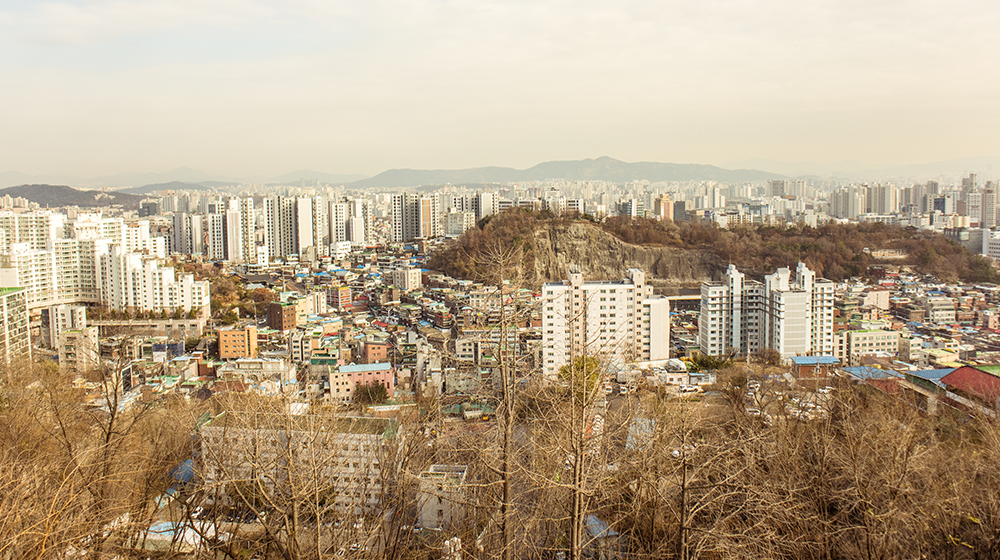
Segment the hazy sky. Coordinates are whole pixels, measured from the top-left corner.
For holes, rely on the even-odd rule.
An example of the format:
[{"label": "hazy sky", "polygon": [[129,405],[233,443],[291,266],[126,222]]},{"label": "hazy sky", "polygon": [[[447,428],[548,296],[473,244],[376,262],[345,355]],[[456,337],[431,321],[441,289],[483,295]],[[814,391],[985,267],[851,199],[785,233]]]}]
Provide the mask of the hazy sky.
[{"label": "hazy sky", "polygon": [[306,167],[328,172],[374,174],[392,167],[451,168],[497,165],[524,168],[546,160],[609,156],[628,161],[717,163],[753,158],[827,161],[856,160],[871,164],[924,162],[1000,153],[1000,3],[995,0],[685,1],[493,1],[183,0],[24,2],[0,0],[0,171],[93,175],[190,167],[221,175],[274,175]]}]

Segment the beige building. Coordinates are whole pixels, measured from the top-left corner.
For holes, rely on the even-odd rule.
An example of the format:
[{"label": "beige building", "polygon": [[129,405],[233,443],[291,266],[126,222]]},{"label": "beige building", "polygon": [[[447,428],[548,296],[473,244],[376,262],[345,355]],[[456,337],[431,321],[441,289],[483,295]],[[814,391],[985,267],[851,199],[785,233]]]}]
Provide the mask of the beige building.
[{"label": "beige building", "polygon": [[251,493],[266,495],[274,499],[284,499],[322,494],[327,506],[342,512],[358,514],[374,510],[383,498],[383,469],[391,465],[397,424],[393,419],[286,414],[225,412],[200,427],[201,475],[207,496],[218,495],[224,503],[231,503],[240,498],[228,494],[234,482],[241,481]]},{"label": "beige building", "polygon": [[219,355],[221,359],[254,358],[257,354],[257,330],[256,326],[251,325],[243,328],[226,327],[218,330],[219,342]]},{"label": "beige building", "polygon": [[100,350],[98,332],[98,328],[94,326],[64,331],[58,335],[58,355],[60,370],[63,374],[82,375],[88,373],[99,367],[100,363]]},{"label": "beige building", "polygon": [[418,289],[422,287],[421,272],[419,268],[401,268],[393,271],[392,276],[393,285],[403,291],[409,291]]},{"label": "beige building", "polygon": [[888,355],[894,358],[898,355],[900,348],[900,332],[889,330],[848,330],[838,332],[834,337],[834,356],[838,358],[843,365],[850,367],[857,367],[861,365],[861,358],[865,356]]},{"label": "beige building", "polygon": [[420,485],[417,505],[419,524],[425,529],[434,529],[451,530],[465,518],[466,493],[465,488],[467,467],[463,465],[431,465],[428,471],[420,473],[419,478]]}]

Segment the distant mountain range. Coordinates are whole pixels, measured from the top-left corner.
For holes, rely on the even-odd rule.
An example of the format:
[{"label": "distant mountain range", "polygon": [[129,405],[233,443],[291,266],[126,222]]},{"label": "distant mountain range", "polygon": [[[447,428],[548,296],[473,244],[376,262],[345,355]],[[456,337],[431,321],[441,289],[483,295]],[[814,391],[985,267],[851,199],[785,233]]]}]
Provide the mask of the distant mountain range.
[{"label": "distant mountain range", "polygon": [[608,157],[575,161],[556,161],[543,163],[524,170],[502,167],[486,167],[458,170],[423,170],[401,169],[388,170],[373,177],[350,183],[351,188],[390,188],[445,184],[504,183],[552,179],[621,182],[647,180],[652,182],[669,181],[692,181],[703,180],[725,182],[739,182],[758,181],[783,177],[774,173],[752,169],[741,169],[731,170],[709,165],[644,162],[628,163]]},{"label": "distant mountain range", "polygon": [[181,167],[170,171],[159,173],[127,173],[89,178],[77,177],[61,174],[30,175],[14,171],[0,172],[0,187],[7,185],[36,184],[67,184],[87,188],[118,188],[125,187],[124,192],[144,193],[153,192],[148,187],[174,183],[184,183],[187,190],[197,189],[199,185],[203,188],[253,183],[260,184],[295,185],[302,181],[319,181],[331,184],[345,184],[368,177],[360,174],[333,174],[310,170],[299,170],[273,177],[254,177],[244,178],[217,176],[198,170],[185,167]]},{"label": "distant mountain range", "polygon": [[139,204],[144,197],[115,191],[79,190],[66,186],[39,184],[41,185],[31,184],[0,189],[0,196],[8,195],[14,198],[23,198],[36,203],[43,207],[77,206],[82,207],[101,207],[113,205],[120,205],[129,209],[138,208]]},{"label": "distant mountain range", "polygon": [[125,173],[93,178],[82,178],[63,175],[29,175],[13,171],[0,172],[0,185],[43,184],[65,184],[86,188],[114,188],[126,193],[149,194],[159,190],[203,190],[241,184],[296,185],[303,181],[308,185],[317,181],[334,185],[345,185],[355,189],[378,188],[428,187],[441,184],[468,185],[505,183],[552,179],[621,182],[645,180],[653,182],[676,181],[716,181],[726,183],[752,182],[782,178],[825,178],[872,181],[920,181],[933,180],[952,181],[971,172],[980,174],[980,183],[998,178],[1000,157],[977,157],[923,164],[892,166],[873,166],[851,161],[830,163],[792,162],[758,159],[731,162],[722,167],[712,165],[644,162],[629,163],[608,157],[593,159],[545,162],[523,170],[496,166],[454,170],[391,169],[374,176],[334,174],[303,169],[271,177],[231,177],[215,176],[199,170],[183,167],[160,173]]}]

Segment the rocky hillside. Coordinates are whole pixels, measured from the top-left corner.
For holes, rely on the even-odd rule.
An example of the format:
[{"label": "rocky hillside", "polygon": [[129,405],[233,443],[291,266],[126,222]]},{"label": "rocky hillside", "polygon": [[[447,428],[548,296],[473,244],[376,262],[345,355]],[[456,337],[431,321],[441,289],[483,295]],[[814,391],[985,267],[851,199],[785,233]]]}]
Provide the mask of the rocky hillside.
[{"label": "rocky hillside", "polygon": [[[524,281],[533,286],[564,279],[571,264],[579,264],[587,279],[611,279],[624,277],[627,268],[642,268],[653,285],[691,288],[706,280],[718,280],[730,262],[756,280],[780,267],[792,267],[802,261],[819,275],[835,281],[866,275],[873,264],[909,265],[916,271],[944,281],[1000,283],[1000,274],[988,260],[972,253],[938,233],[875,223],[853,224],[825,224],[817,228],[799,225],[790,227],[749,226],[723,231],[713,225],[693,222],[659,222],[647,219],[610,218],[601,223],[583,219],[556,218],[546,214],[517,209],[483,219],[475,228],[466,232],[456,243],[432,255],[428,266],[458,278],[486,280],[490,267],[486,256],[499,250],[518,249],[523,258]],[[881,249],[900,256],[887,261],[875,256]]]},{"label": "rocky hillside", "polygon": [[628,268],[639,268],[645,271],[651,282],[656,285],[683,286],[696,285],[704,281],[720,278],[728,263],[723,263],[718,256],[708,249],[688,249],[665,246],[645,246],[627,243],[587,221],[562,222],[554,221],[538,228],[534,233],[534,273],[532,280],[536,283],[565,279],[570,265],[578,264],[587,279],[609,279],[625,277]]},{"label": "rocky hillside", "polygon": [[666,245],[643,245],[626,242],[592,222],[580,219],[558,219],[531,212],[517,211],[502,214],[481,222],[479,227],[469,231],[454,245],[431,256],[429,267],[455,277],[470,279],[484,279],[487,274],[486,256],[492,251],[514,247],[523,251],[524,282],[532,286],[540,286],[543,282],[565,280],[570,265],[578,264],[587,279],[625,278],[627,269],[637,267],[646,271],[648,280],[655,285],[679,287],[696,285],[703,281],[719,278],[727,265],[708,247],[685,248]]}]

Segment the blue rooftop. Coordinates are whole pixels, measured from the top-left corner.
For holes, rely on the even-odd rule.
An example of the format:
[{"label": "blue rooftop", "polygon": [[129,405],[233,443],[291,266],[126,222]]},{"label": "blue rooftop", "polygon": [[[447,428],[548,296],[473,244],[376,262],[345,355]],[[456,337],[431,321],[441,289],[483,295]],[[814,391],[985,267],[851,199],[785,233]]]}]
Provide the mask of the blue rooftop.
[{"label": "blue rooftop", "polygon": [[859,367],[852,367],[844,368],[844,370],[854,377],[861,380],[876,379],[882,379],[890,377],[899,377],[899,374],[893,370],[881,369],[868,366],[863,366]]},{"label": "blue rooftop", "polygon": [[910,375],[931,381],[937,383],[942,378],[953,371],[954,371],[954,368],[947,368],[943,369],[937,369],[923,370],[908,372],[908,375]]},{"label": "blue rooftop", "polygon": [[839,364],[839,360],[835,357],[831,356],[797,356],[791,358],[792,362],[797,366],[833,365]]}]

